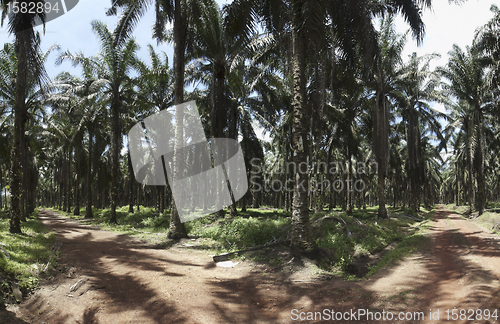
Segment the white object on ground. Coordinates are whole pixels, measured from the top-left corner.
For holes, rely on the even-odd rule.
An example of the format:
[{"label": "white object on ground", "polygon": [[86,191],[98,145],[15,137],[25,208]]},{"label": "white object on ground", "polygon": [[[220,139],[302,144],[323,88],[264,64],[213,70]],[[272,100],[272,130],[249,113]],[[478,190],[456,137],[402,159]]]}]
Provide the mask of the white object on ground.
[{"label": "white object on ground", "polygon": [[218,261],[217,266],[222,267],[227,267],[225,268],[234,267],[240,262],[233,263],[235,262],[229,261],[222,261],[224,262],[219,262]]}]

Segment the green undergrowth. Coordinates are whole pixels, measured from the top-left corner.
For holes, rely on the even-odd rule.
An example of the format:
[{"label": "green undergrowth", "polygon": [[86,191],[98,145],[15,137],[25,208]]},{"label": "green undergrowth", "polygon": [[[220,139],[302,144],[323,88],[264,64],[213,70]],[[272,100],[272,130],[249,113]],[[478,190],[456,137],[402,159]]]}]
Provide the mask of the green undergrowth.
[{"label": "green undergrowth", "polygon": [[393,217],[386,219],[377,219],[377,207],[355,210],[349,215],[344,212],[336,211],[333,215],[344,220],[351,233],[350,238],[344,224],[337,221],[319,221],[321,225],[316,228],[316,245],[330,252],[329,264],[322,264],[323,268],[338,269],[345,274],[348,274],[348,270],[355,259],[383,252],[385,248],[393,243],[398,243],[395,248],[384,253],[377,265],[371,268],[368,275],[372,274],[382,267],[391,264],[405,256],[425,248],[429,239],[424,230],[436,209],[424,209],[418,214],[404,208],[389,208],[388,215],[405,215],[423,218],[424,222],[419,222],[406,218]]},{"label": "green undergrowth", "polygon": [[374,266],[370,270],[365,276],[368,277],[376,272],[380,269],[386,266],[391,265],[404,258],[414,253],[421,252],[428,249],[431,240],[428,234],[428,230],[431,225],[430,221],[426,220],[413,228],[411,232],[399,242],[395,248],[383,255],[380,261]]},{"label": "green undergrowth", "polygon": [[466,218],[470,219],[475,222],[476,222],[497,234],[500,234],[500,202],[486,202],[485,209],[482,215],[478,215],[478,213],[473,211],[472,214],[468,205],[455,206],[455,204],[451,204],[443,205],[445,209],[450,211],[461,215]]},{"label": "green undergrowth", "polygon": [[145,238],[150,234],[165,233],[169,225],[169,221],[168,212],[158,214],[153,208],[141,206],[140,210],[134,209],[133,213],[128,213],[128,206],[123,206],[116,209],[117,224],[110,223],[111,209],[107,208],[102,209],[92,208],[92,212],[93,218],[85,219],[85,207],[80,208],[80,215],[74,215],[73,211],[69,213],[55,208],[46,208],[60,214],[65,217],[82,221],[90,225],[95,225],[102,229],[122,234],[139,236]]},{"label": "green undergrowth", "polygon": [[[425,234],[425,225],[434,213],[435,209],[422,209],[418,214],[406,208],[388,208],[389,215],[402,215],[415,216],[425,219],[423,223],[406,218],[377,219],[377,206],[364,209],[355,209],[349,215],[339,209],[327,210],[311,214],[312,234],[315,244],[329,256],[322,259],[319,265],[322,270],[338,272],[348,275],[348,268],[356,258],[375,254],[382,251],[393,242],[398,243],[396,248],[384,254],[379,264],[370,270],[370,275],[382,267],[423,248],[428,240]],[[289,238],[291,229],[291,213],[278,209],[263,207],[258,209],[249,208],[244,212],[238,211],[238,216],[234,218],[209,216],[185,223],[188,234],[191,238],[199,238],[197,245],[210,250],[214,253],[232,252]],[[138,237],[153,243],[161,244],[168,241],[166,236],[169,225],[169,212],[157,213],[153,208],[141,207],[139,212],[128,213],[128,206],[117,208],[117,217],[118,225],[109,223],[109,209],[94,210],[94,219],[86,222],[99,226],[100,228]],[[321,219],[326,216],[334,216],[345,221],[352,235],[348,236],[344,223],[330,219]],[[80,217],[58,211],[64,216],[82,220],[86,211],[82,208]],[[253,254],[255,260],[264,261],[267,257],[260,255],[265,252]],[[275,263],[276,257],[271,260]],[[226,211],[226,217],[230,211]]]},{"label": "green undergrowth", "polygon": [[250,247],[263,245],[269,242],[286,239],[291,227],[291,219],[280,213],[271,213],[265,212],[258,214],[253,210],[249,210],[252,217],[245,213],[240,212],[241,216],[231,219],[225,218],[216,220],[212,217],[205,217],[185,224],[189,234],[210,239],[218,243],[217,247],[219,252],[231,252]]},{"label": "green undergrowth", "polygon": [[500,202],[488,202],[485,207],[485,210],[482,215],[481,215],[476,218],[477,214],[473,214],[474,221],[478,222],[481,225],[487,228],[497,234],[500,234]]},{"label": "green undergrowth", "polygon": [[[32,218],[28,219],[27,222],[22,222],[22,230],[23,234],[11,234],[9,231],[9,221],[7,212],[0,211],[0,295],[2,299],[14,302],[12,295],[11,286],[12,282],[17,283],[24,297],[38,285],[40,275],[49,261],[52,252],[51,250],[55,241],[55,234],[42,225],[37,216],[37,210],[32,214]],[[49,268],[53,265],[49,264]]]},{"label": "green undergrowth", "polygon": [[[274,239],[282,239],[286,237],[291,223],[289,218],[290,214],[276,209],[263,207],[259,209],[248,208],[246,212],[238,211],[238,217],[233,219],[227,218],[221,218],[217,219],[213,216],[204,217],[185,223],[186,229],[189,236],[205,238],[205,245],[217,252],[229,252],[248,247],[264,244]],[[117,208],[117,224],[110,224],[110,208],[100,209],[93,208],[93,219],[84,219],[85,208],[81,208],[80,215],[76,216],[71,213],[52,208],[46,208],[69,218],[79,220],[91,225],[95,225],[102,229],[116,232],[121,234],[132,235],[155,244],[165,243],[170,221],[170,211],[166,210],[162,213],[157,213],[154,208],[141,206],[138,212],[136,207],[133,214],[128,212],[128,205]],[[227,216],[229,214],[229,210],[225,210]]]},{"label": "green undergrowth", "polygon": [[455,204],[446,204],[448,205],[443,205],[444,208],[455,213],[462,215],[467,215],[469,212],[470,214],[470,207],[467,205],[456,206]]}]

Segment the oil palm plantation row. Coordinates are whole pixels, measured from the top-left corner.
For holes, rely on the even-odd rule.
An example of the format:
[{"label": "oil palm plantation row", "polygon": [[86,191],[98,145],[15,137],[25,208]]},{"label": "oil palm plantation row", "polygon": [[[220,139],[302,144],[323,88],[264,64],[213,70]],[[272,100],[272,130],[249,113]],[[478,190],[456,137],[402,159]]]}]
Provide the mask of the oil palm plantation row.
[{"label": "oil palm plantation row", "polygon": [[[25,143],[25,127],[28,117],[28,109],[26,101],[29,90],[29,85],[42,81],[46,76],[43,63],[40,58],[40,36],[33,29],[36,20],[45,23],[45,15],[37,13],[13,14],[7,15],[7,6],[14,1],[9,0],[2,0],[2,10],[1,25],[4,26],[5,19],[8,15],[8,20],[7,27],[10,34],[14,35],[15,53],[15,85],[12,94],[11,110],[14,120],[11,154],[10,173],[11,210],[12,214],[10,222],[10,231],[13,233],[21,233],[20,221],[24,216],[22,202],[23,196],[22,192],[23,174],[27,174],[27,166],[24,162],[27,149]],[[14,80],[9,83],[12,85]]]},{"label": "oil palm plantation row", "polygon": [[[79,77],[63,73],[47,83],[35,82],[43,92],[39,125],[25,123],[35,112],[26,113],[5,91],[1,92],[4,136],[13,129],[12,159],[2,159],[2,171],[12,165],[12,171],[1,174],[11,182],[13,212],[17,208],[21,173],[14,167],[18,154],[16,134],[30,134],[30,142],[19,150],[39,163],[37,194],[41,204],[54,204],[78,214],[85,204],[87,217],[92,217],[92,206],[111,206],[111,222],[117,222],[116,208],[128,204],[130,213],[140,205],[154,205],[159,212],[170,209],[170,238],[187,236],[168,188],[142,186],[135,182],[124,136],[132,126],[154,113],[189,99],[197,99],[206,135],[239,139],[244,152],[251,189],[243,199],[232,204],[230,216],[236,215],[236,205],[271,205],[292,211],[292,248],[304,252],[314,251],[309,222],[309,210],[340,207],[348,212],[369,205],[379,205],[378,217],[387,217],[386,204],[406,205],[417,212],[422,204],[430,205],[444,198],[464,199],[481,213],[487,200],[486,183],[498,177],[497,168],[485,168],[485,163],[498,164],[494,157],[484,153],[498,141],[485,141],[485,137],[496,138],[498,76],[498,8],[494,19],[478,31],[474,46],[464,51],[454,47],[449,64],[432,72],[429,66],[435,55],[402,57],[406,36],[395,33],[392,14],[401,13],[410,26],[410,32],[418,42],[423,38],[424,27],[420,13],[431,1],[290,1],[236,0],[221,9],[211,0],[175,0],[171,1],[117,0],[108,13],[120,15],[114,30],[97,21],[91,24],[102,50],[91,58],[67,49],[58,55],[57,64],[68,60],[83,71]],[[135,25],[152,4],[157,13],[152,35],[160,42],[172,42],[174,47],[173,69],[166,58],[149,47],[150,62],[141,62],[136,56],[138,47],[132,36]],[[450,140],[456,153],[453,170],[444,170],[441,154]],[[18,45],[12,58],[2,54],[1,63],[27,66]],[[445,104],[453,112],[445,116],[432,108],[436,102]],[[272,141],[265,142],[257,138],[257,125],[267,131]],[[8,109],[19,112],[24,120],[9,120]],[[16,232],[17,214],[13,213],[11,231]],[[36,192],[26,182],[22,187],[26,193]],[[174,159],[173,170],[178,171],[180,161]],[[381,17],[380,29],[375,26],[375,17]],[[450,123],[444,131],[441,123],[448,119]],[[180,123],[184,117],[176,114],[175,123]],[[191,84],[194,90],[186,91],[185,84]],[[463,68],[470,68],[470,73],[460,74]],[[178,133],[175,138],[181,141],[185,134]],[[20,69],[10,73],[20,78]],[[11,26],[17,17],[10,16]],[[306,164],[307,170],[296,170]],[[39,73],[30,79],[39,80]],[[2,81],[8,75],[2,71]],[[37,146],[46,148],[36,152]]]},{"label": "oil palm plantation row", "polygon": [[[448,173],[455,181],[449,182],[446,190],[454,193],[453,197],[457,205],[466,202],[480,214],[484,211],[487,199],[493,199],[496,186],[498,180],[497,167],[498,162],[495,153],[498,149],[497,145],[499,108],[498,57],[499,50],[500,14],[499,8],[492,4],[491,10],[494,14],[493,18],[482,27],[478,29],[472,46],[462,49],[457,46],[453,46],[448,64],[439,70],[440,74],[447,80],[444,91],[452,100],[446,103],[451,110],[449,128],[454,130],[452,141],[454,155],[450,160]],[[488,194],[486,188],[492,189]],[[487,187],[487,178],[490,185]]]}]

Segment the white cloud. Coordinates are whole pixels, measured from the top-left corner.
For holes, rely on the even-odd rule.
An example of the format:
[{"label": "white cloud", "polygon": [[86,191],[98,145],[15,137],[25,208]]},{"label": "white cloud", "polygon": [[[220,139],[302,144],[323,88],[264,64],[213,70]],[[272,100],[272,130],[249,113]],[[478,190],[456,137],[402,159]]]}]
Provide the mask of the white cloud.
[{"label": "white cloud", "polygon": [[[107,24],[112,31],[115,27],[119,17],[114,16],[110,17],[106,16],[105,12],[111,5],[111,1],[107,0],[80,0],[78,4],[70,11],[58,18],[51,21],[46,24],[46,31],[44,35],[42,33],[42,43],[41,47],[44,52],[50,46],[56,43],[60,45],[62,51],[69,50],[74,53],[82,52],[87,56],[92,56],[98,53],[99,49],[99,42],[97,36],[92,32],[91,25],[91,20],[99,20]],[[152,44],[157,52],[164,51],[168,53],[170,66],[173,62],[173,49],[171,44],[162,44],[158,46],[155,40],[151,37],[152,33],[151,29],[155,20],[155,16],[154,7],[151,5],[136,27],[133,34],[137,42],[141,47],[137,56],[149,63],[147,48],[147,44]],[[46,69],[52,79],[59,73],[63,71],[68,71],[76,75],[80,75],[80,68],[73,68],[69,62],[65,63],[58,67],[54,66],[54,61],[57,54],[52,54],[46,66]],[[9,39],[4,41],[13,41],[13,37],[9,35]],[[43,33],[41,26],[36,28]],[[0,37],[6,35],[2,33]]]},{"label": "white cloud", "polygon": [[[445,65],[448,58],[448,53],[452,48],[453,44],[456,44],[463,48],[467,45],[471,46],[473,39],[475,30],[486,23],[494,16],[490,10],[492,2],[481,0],[468,0],[461,5],[449,4],[447,0],[434,0],[432,10],[424,10],[423,19],[426,26],[426,34],[422,46],[418,47],[415,40],[409,37],[407,44],[403,53],[403,58],[407,58],[411,53],[415,52],[419,55],[434,53],[440,53],[442,58],[434,60],[432,67]],[[409,28],[402,18],[398,16],[396,23],[399,32],[403,33]]]}]

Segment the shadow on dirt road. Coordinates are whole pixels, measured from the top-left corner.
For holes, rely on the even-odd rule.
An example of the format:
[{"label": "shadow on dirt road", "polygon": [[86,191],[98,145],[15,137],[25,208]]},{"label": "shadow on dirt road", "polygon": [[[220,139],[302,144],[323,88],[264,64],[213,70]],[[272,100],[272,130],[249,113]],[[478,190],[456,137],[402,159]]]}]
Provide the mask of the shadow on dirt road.
[{"label": "shadow on dirt road", "polygon": [[[330,323],[328,316],[359,310],[394,314],[391,323],[446,322],[446,309],[488,309],[492,312],[499,304],[500,254],[498,250],[499,238],[455,214],[439,208],[429,232],[432,238],[431,249],[409,257],[381,270],[369,279],[350,281],[341,279],[319,280],[307,268],[288,275],[267,266],[257,265],[249,261],[242,261],[234,268],[217,268],[207,252],[186,248],[178,244],[167,250],[153,249],[141,242],[127,236],[92,228],[49,211],[42,211],[39,218],[56,232],[57,240],[62,243],[58,269],[61,273],[43,284],[40,290],[20,306],[13,308],[17,314],[29,323],[233,323],[291,323],[295,319],[316,319],[315,323]],[[338,323],[368,323],[385,322],[363,317],[346,320],[344,316]],[[495,319],[486,320],[458,320],[453,323],[497,323]],[[429,312],[440,311],[440,320],[431,320]],[[425,317],[416,320],[421,311]]]}]

